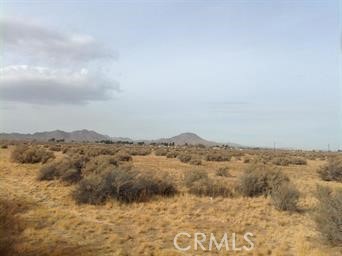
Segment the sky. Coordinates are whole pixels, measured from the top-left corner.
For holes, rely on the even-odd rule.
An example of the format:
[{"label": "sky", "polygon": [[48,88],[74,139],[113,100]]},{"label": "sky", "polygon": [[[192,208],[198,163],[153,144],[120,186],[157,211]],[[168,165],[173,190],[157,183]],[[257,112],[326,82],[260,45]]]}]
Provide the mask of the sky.
[{"label": "sky", "polygon": [[69,131],[81,129],[88,129],[112,136],[130,137],[134,139],[151,139],[173,136],[183,132],[193,132],[206,139],[221,142],[232,142],[250,146],[272,146],[310,149],[342,148],[341,29],[341,21],[339,1],[330,0],[292,1],[199,1],[4,1],[0,0],[0,132],[22,132],[27,133],[59,129]]}]

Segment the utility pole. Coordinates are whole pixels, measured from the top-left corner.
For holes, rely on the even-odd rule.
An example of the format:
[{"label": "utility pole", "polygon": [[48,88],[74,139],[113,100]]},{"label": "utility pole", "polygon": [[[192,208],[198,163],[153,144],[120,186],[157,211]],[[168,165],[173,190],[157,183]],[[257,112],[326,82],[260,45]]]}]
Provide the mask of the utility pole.
[{"label": "utility pole", "polygon": [[273,149],[275,153],[276,150],[276,142],[273,142]]},{"label": "utility pole", "polygon": [[328,144],[328,152],[330,152],[330,144]]}]

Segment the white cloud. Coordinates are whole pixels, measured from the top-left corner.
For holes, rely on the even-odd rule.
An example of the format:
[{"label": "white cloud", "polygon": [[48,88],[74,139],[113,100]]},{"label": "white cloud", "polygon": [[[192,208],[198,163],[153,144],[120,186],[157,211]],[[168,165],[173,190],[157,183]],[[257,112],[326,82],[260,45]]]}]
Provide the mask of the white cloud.
[{"label": "white cloud", "polygon": [[113,59],[117,58],[116,54],[89,35],[75,34],[66,33],[35,23],[29,19],[21,19],[9,17],[0,19],[1,40],[7,54],[11,53],[16,54],[22,53],[27,55],[31,58],[41,58],[55,62],[86,62],[96,60]]},{"label": "white cloud", "polygon": [[82,104],[90,102],[88,101],[105,100],[111,98],[111,92],[115,91],[119,91],[119,86],[118,82],[107,79],[98,74],[94,75],[86,69],[82,69],[78,71],[70,71],[62,69],[52,69],[44,67],[32,67],[24,65],[16,65],[12,66],[7,66],[0,69],[0,100],[15,101],[38,104],[59,104],[63,103],[72,104]]}]

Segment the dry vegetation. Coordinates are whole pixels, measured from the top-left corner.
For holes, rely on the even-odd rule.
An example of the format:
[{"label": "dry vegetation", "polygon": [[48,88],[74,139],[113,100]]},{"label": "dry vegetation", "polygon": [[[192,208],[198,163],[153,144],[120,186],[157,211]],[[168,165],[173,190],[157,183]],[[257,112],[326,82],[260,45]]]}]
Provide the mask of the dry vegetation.
[{"label": "dry vegetation", "polygon": [[[237,150],[220,148],[206,148],[202,146],[175,146],[78,144],[74,143],[18,144],[7,142],[0,148],[0,176],[1,238],[0,255],[178,255],[209,254],[202,251],[188,251],[182,254],[173,247],[173,237],[179,232],[185,231],[191,234],[197,232],[221,234],[225,232],[245,233],[251,231],[254,235],[255,250],[248,252],[234,252],[238,255],[342,255],[342,192],[342,160],[336,153],[309,152],[299,151]],[[209,255],[227,255],[224,251],[211,251]]]}]

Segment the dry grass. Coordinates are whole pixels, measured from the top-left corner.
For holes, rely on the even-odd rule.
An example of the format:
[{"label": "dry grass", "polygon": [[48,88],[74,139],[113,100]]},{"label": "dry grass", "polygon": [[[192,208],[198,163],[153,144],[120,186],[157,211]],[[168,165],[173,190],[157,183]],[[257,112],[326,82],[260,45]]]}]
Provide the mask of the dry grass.
[{"label": "dry grass", "polygon": [[[76,255],[192,255],[196,254],[219,255],[218,251],[206,252],[190,250],[181,254],[174,249],[172,241],[177,232],[185,231],[191,234],[197,232],[221,234],[225,232],[234,232],[241,235],[248,230],[254,234],[255,249],[248,255],[341,255],[341,247],[332,247],[321,240],[311,215],[312,210],[316,204],[314,193],[317,183],[334,188],[342,188],[342,183],[322,181],[315,170],[326,162],[321,160],[308,160],[306,165],[301,166],[293,165],[281,167],[283,171],[300,191],[301,195],[298,203],[302,211],[291,213],[279,211],[272,205],[270,200],[263,197],[247,198],[240,197],[228,198],[199,197],[185,192],[170,198],[160,198],[148,202],[128,204],[121,204],[113,199],[100,206],[86,205],[77,205],[71,196],[74,186],[66,186],[58,181],[37,181],[36,177],[41,164],[18,164],[10,161],[10,152],[14,149],[10,145],[8,149],[0,149],[0,198],[20,198],[34,203],[34,207],[17,215],[25,226],[16,243],[16,250],[29,255],[67,255],[72,253]],[[133,156],[133,167],[143,170],[152,170],[158,175],[168,174],[172,180],[178,184],[181,192],[187,191],[182,186],[186,172],[196,168],[208,170],[208,177],[224,179],[228,183],[235,184],[247,165],[241,161],[232,160],[228,162],[204,161],[200,167],[181,162],[177,159],[151,154],[146,156]],[[221,167],[229,167],[231,177],[217,177],[215,171]],[[57,160],[63,152],[55,152]],[[243,255],[248,253],[238,252],[234,255]],[[254,159],[250,152],[247,158]]]}]

